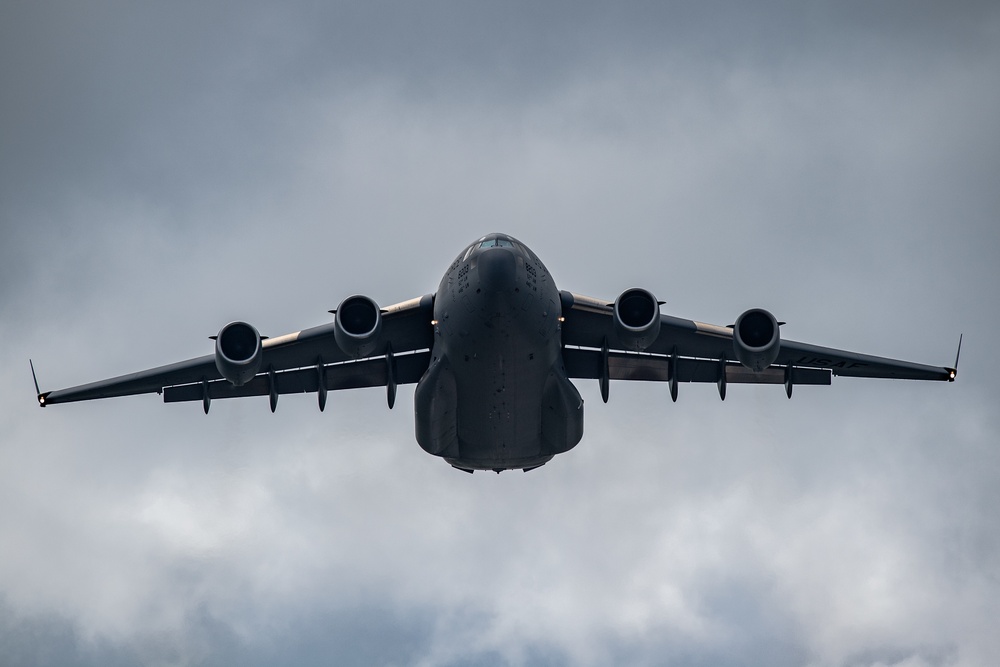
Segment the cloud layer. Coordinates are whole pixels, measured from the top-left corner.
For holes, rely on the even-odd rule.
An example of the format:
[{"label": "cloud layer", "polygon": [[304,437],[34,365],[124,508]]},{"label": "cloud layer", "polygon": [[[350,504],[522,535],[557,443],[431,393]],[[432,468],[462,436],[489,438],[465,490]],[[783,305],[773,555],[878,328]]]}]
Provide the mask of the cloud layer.
[{"label": "cloud layer", "polygon": [[[987,343],[997,326],[1000,118],[1000,16],[989,3],[797,6],[718,3],[695,10],[636,2],[609,8],[565,3],[316,5],[305,1],[281,6],[215,3],[125,10],[114,4],[33,3],[0,10],[0,336],[5,341],[0,366],[0,662],[25,665],[418,664],[858,665],[912,667],[989,664],[1000,648],[992,622],[1000,613],[1000,471],[997,366]],[[723,404],[712,387],[684,386],[675,406],[662,386],[613,384],[608,406],[587,382],[585,441],[532,474],[462,475],[421,451],[413,439],[412,387],[403,388],[391,413],[378,390],[338,393],[320,414],[312,397],[283,397],[274,416],[263,401],[216,402],[210,414],[147,396],[37,410],[26,359],[32,357],[47,390],[204,354],[222,323],[243,318],[271,336],[317,324],[348,293],[366,293],[385,305],[432,291],[462,244],[491,231],[511,232],[538,252],[561,288],[610,298],[633,284],[653,290],[672,314],[726,325],[752,305],[774,310],[789,338],[936,364],[950,364],[959,331],[966,335],[960,378],[954,385],[837,379],[831,388],[798,388],[792,401],[771,387],[734,387]]]}]

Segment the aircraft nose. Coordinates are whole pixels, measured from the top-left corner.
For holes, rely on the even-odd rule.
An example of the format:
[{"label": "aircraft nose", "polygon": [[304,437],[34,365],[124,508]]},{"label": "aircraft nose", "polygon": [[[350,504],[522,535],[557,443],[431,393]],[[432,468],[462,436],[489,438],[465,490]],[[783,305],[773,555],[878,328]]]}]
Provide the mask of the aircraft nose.
[{"label": "aircraft nose", "polygon": [[478,267],[480,286],[483,290],[496,292],[513,290],[516,280],[516,261],[513,253],[503,247],[495,247],[484,250],[478,260]]}]

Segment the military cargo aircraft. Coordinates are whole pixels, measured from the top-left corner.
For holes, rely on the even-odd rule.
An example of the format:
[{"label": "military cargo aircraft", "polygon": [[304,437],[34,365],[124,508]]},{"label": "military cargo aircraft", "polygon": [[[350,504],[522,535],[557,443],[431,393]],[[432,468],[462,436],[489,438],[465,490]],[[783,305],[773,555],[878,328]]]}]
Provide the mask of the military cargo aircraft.
[{"label": "military cargo aircraft", "polygon": [[627,289],[612,302],[558,290],[546,267],[526,245],[506,234],[490,234],[465,247],[449,266],[436,292],[383,308],[364,295],[348,296],[334,312],[334,322],[267,339],[250,324],[238,321],[226,324],[214,338],[214,354],[79,386],[44,393],[36,390],[40,406],[94,399],[157,392],[165,402],[200,401],[206,414],[213,399],[268,395],[272,413],[281,394],[316,392],[319,409],[324,410],[329,390],[385,386],[388,405],[392,409],[398,384],[416,383],[414,403],[416,440],[423,449],[463,471],[534,469],[579,443],[583,434],[583,401],[572,379],[597,379],[603,401],[608,402],[610,380],[664,381],[676,402],[679,383],[715,383],[723,401],[730,383],[782,384],[790,399],[794,385],[827,385],[836,376],[954,381],[956,367],[935,367],[780,339],[781,324],[771,313],[758,307],[745,311],[729,326],[712,325],[661,314],[660,303],[646,288]]}]

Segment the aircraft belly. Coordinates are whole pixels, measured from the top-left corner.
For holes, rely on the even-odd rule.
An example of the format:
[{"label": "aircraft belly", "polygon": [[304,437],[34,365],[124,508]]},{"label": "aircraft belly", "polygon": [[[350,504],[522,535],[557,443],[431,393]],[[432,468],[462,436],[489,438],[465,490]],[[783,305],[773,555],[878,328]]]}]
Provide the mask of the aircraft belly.
[{"label": "aircraft belly", "polygon": [[538,457],[541,452],[541,395],[547,370],[539,341],[529,340],[516,329],[516,322],[508,315],[497,313],[483,321],[468,324],[471,336],[460,343],[455,367],[458,392],[457,428],[461,458],[470,460],[489,462],[500,465],[515,461]]},{"label": "aircraft belly", "polygon": [[443,457],[458,468],[476,469],[528,468],[543,464],[555,454],[574,446],[582,433],[582,401],[561,367],[559,324],[560,304],[558,292],[537,259],[496,249],[474,256],[467,265],[457,260],[443,280],[435,301],[435,337],[431,366],[417,387],[418,439],[426,450]]}]

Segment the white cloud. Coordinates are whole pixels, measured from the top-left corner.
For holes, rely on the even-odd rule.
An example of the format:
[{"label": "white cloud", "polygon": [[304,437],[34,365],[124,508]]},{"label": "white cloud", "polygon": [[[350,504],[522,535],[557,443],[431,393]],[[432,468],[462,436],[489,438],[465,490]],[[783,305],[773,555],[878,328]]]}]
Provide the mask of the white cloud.
[{"label": "white cloud", "polygon": [[[22,96],[4,97],[0,265],[0,533],[0,638],[24,664],[43,664],[49,645],[63,664],[309,664],[337,655],[357,664],[556,664],[981,665],[996,655],[998,543],[995,363],[986,344],[995,328],[996,233],[996,86],[995,12],[905,23],[839,11],[668,15],[594,10],[557,18],[546,13],[453,11],[444,22],[339,7],[312,20],[302,8],[227,15],[99,15],[71,39],[48,18],[19,19],[26,36],[1,40],[26,68],[0,67],[5,85]],[[413,439],[412,388],[404,388],[391,413],[378,390],[338,393],[321,415],[313,397],[283,396],[274,416],[262,398],[200,406],[160,404],[155,396],[36,409],[25,359],[33,356],[44,390],[209,352],[208,336],[230,319],[246,318],[271,336],[318,323],[349,292],[366,292],[385,304],[433,291],[447,263],[468,240],[492,230],[513,232],[541,255],[561,288],[609,297],[634,283],[649,287],[677,315],[725,324],[754,304],[776,310],[789,337],[934,363],[950,363],[956,333],[967,332],[960,379],[950,386],[837,379],[831,388],[799,388],[788,402],[779,387],[733,387],[723,404],[712,387],[684,386],[675,406],[663,387],[613,384],[609,406],[584,382],[588,432],[578,448],[530,474],[464,475],[423,453]],[[37,43],[63,45],[41,62]]]}]

